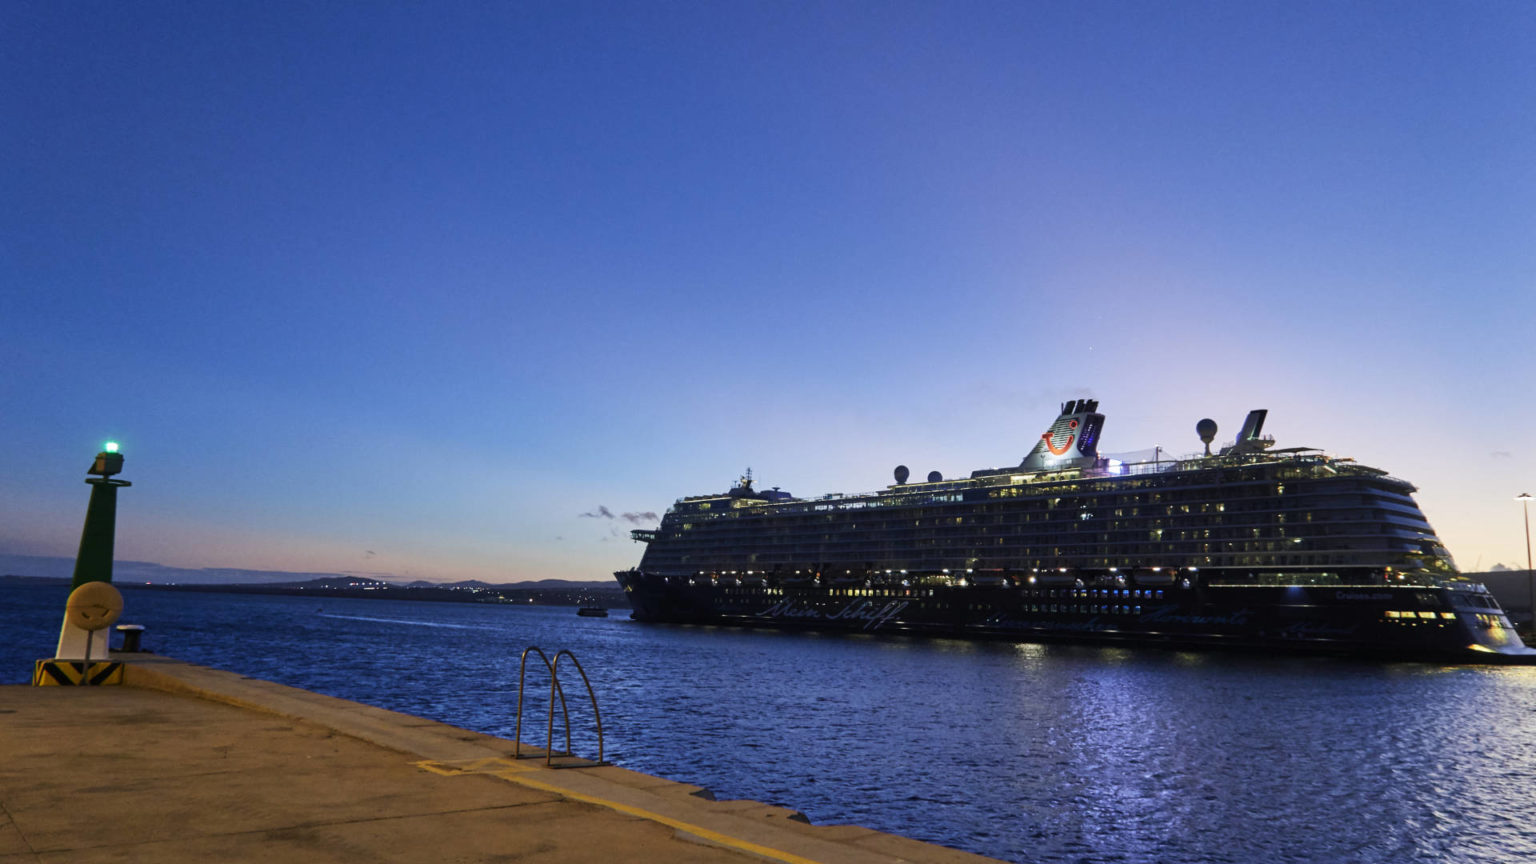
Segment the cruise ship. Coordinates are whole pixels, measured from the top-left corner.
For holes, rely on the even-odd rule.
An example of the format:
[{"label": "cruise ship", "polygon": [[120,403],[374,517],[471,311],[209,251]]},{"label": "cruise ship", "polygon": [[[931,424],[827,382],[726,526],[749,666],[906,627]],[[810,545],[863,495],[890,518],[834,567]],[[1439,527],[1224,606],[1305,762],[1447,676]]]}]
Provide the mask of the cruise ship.
[{"label": "cruise ship", "polygon": [[917,482],[903,465],[881,491],[799,498],[778,489],[754,489],[750,470],[728,492],[679,498],[654,529],[631,532],[646,548],[637,568],[616,573],[639,621],[756,626],[977,638],[1322,653],[1468,662],[1536,662],[1493,596],[1480,584],[1460,578],[1448,553],[1412,497],[1416,487],[1383,471],[1306,447],[1278,448],[1263,431],[1267,410],[1250,411],[1233,443],[1212,452],[1218,425],[1207,418],[1195,424],[1205,452],[1174,459],[1155,449],[1143,458],[1107,458],[1097,451],[1105,419],[1092,398],[1068,401],[1019,466],[974,471],[964,479],[946,479],[936,471]]}]

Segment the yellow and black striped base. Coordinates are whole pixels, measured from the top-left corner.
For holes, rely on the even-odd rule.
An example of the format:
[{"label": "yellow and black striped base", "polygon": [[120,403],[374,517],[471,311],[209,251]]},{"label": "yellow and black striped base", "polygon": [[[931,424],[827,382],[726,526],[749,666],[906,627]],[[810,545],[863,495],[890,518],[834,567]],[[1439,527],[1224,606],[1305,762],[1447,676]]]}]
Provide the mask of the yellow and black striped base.
[{"label": "yellow and black striped base", "polygon": [[36,661],[32,681],[32,686],[85,686],[121,684],[123,679],[123,664],[115,661],[81,661],[46,659]]}]

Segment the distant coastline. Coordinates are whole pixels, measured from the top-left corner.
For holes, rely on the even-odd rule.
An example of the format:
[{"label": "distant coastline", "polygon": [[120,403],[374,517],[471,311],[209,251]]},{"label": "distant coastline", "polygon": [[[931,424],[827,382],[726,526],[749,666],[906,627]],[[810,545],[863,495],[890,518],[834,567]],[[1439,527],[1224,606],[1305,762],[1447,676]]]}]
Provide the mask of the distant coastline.
[{"label": "distant coastline", "polygon": [[[476,581],[444,584],[420,582],[405,584],[356,577],[332,576],[300,581],[227,584],[193,583],[158,583],[129,580],[113,580],[116,587],[131,589],[247,594],[272,594],[323,597],[336,597],[509,605],[581,606],[628,607],[627,596],[617,584],[553,579],[530,582],[493,584]],[[0,589],[9,584],[66,585],[68,578],[0,574]]]}]

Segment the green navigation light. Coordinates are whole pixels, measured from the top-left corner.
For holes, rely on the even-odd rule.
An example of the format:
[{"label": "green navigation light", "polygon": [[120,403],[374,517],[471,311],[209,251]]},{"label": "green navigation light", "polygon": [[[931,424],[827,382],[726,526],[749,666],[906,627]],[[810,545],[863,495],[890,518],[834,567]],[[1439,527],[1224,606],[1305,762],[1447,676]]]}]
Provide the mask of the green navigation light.
[{"label": "green navigation light", "polygon": [[104,451],[108,453],[117,453],[119,449],[119,446],[118,442],[112,441],[107,441],[104,445]]}]

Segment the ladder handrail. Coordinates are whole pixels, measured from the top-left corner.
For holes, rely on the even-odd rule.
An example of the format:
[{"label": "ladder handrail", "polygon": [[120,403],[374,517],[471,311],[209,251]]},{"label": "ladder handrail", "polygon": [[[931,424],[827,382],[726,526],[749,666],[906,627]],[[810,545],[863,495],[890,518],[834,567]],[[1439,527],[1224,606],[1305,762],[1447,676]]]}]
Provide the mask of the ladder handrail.
[{"label": "ladder handrail", "polygon": [[564,755],[569,755],[571,748],[571,738],[569,714],[562,688],[559,685],[555,667],[543,650],[537,646],[530,646],[522,652],[520,663],[518,697],[515,733],[514,758],[521,758],[521,731],[525,683],[526,661],[530,652],[536,652],[543,661],[550,675],[551,685],[549,716],[549,724],[550,730],[546,750],[547,762],[552,752],[552,739],[555,696],[558,694],[565,721],[566,733],[566,750]]},{"label": "ladder handrail", "polygon": [[[598,736],[599,751],[597,761],[601,764],[604,760],[604,738],[601,717],[594,691],[588,677],[576,656],[569,649],[562,649],[556,653],[552,671],[552,690],[558,679],[559,664],[562,657],[569,657],[583,679],[594,714],[594,718]],[[552,744],[553,724],[553,704],[551,700],[549,719],[549,735],[548,742]],[[567,710],[565,717],[567,729],[567,755],[569,755],[570,747],[569,715]],[[547,746],[546,765],[550,762],[549,756],[550,752]],[[562,689],[562,709],[566,708]]]}]

